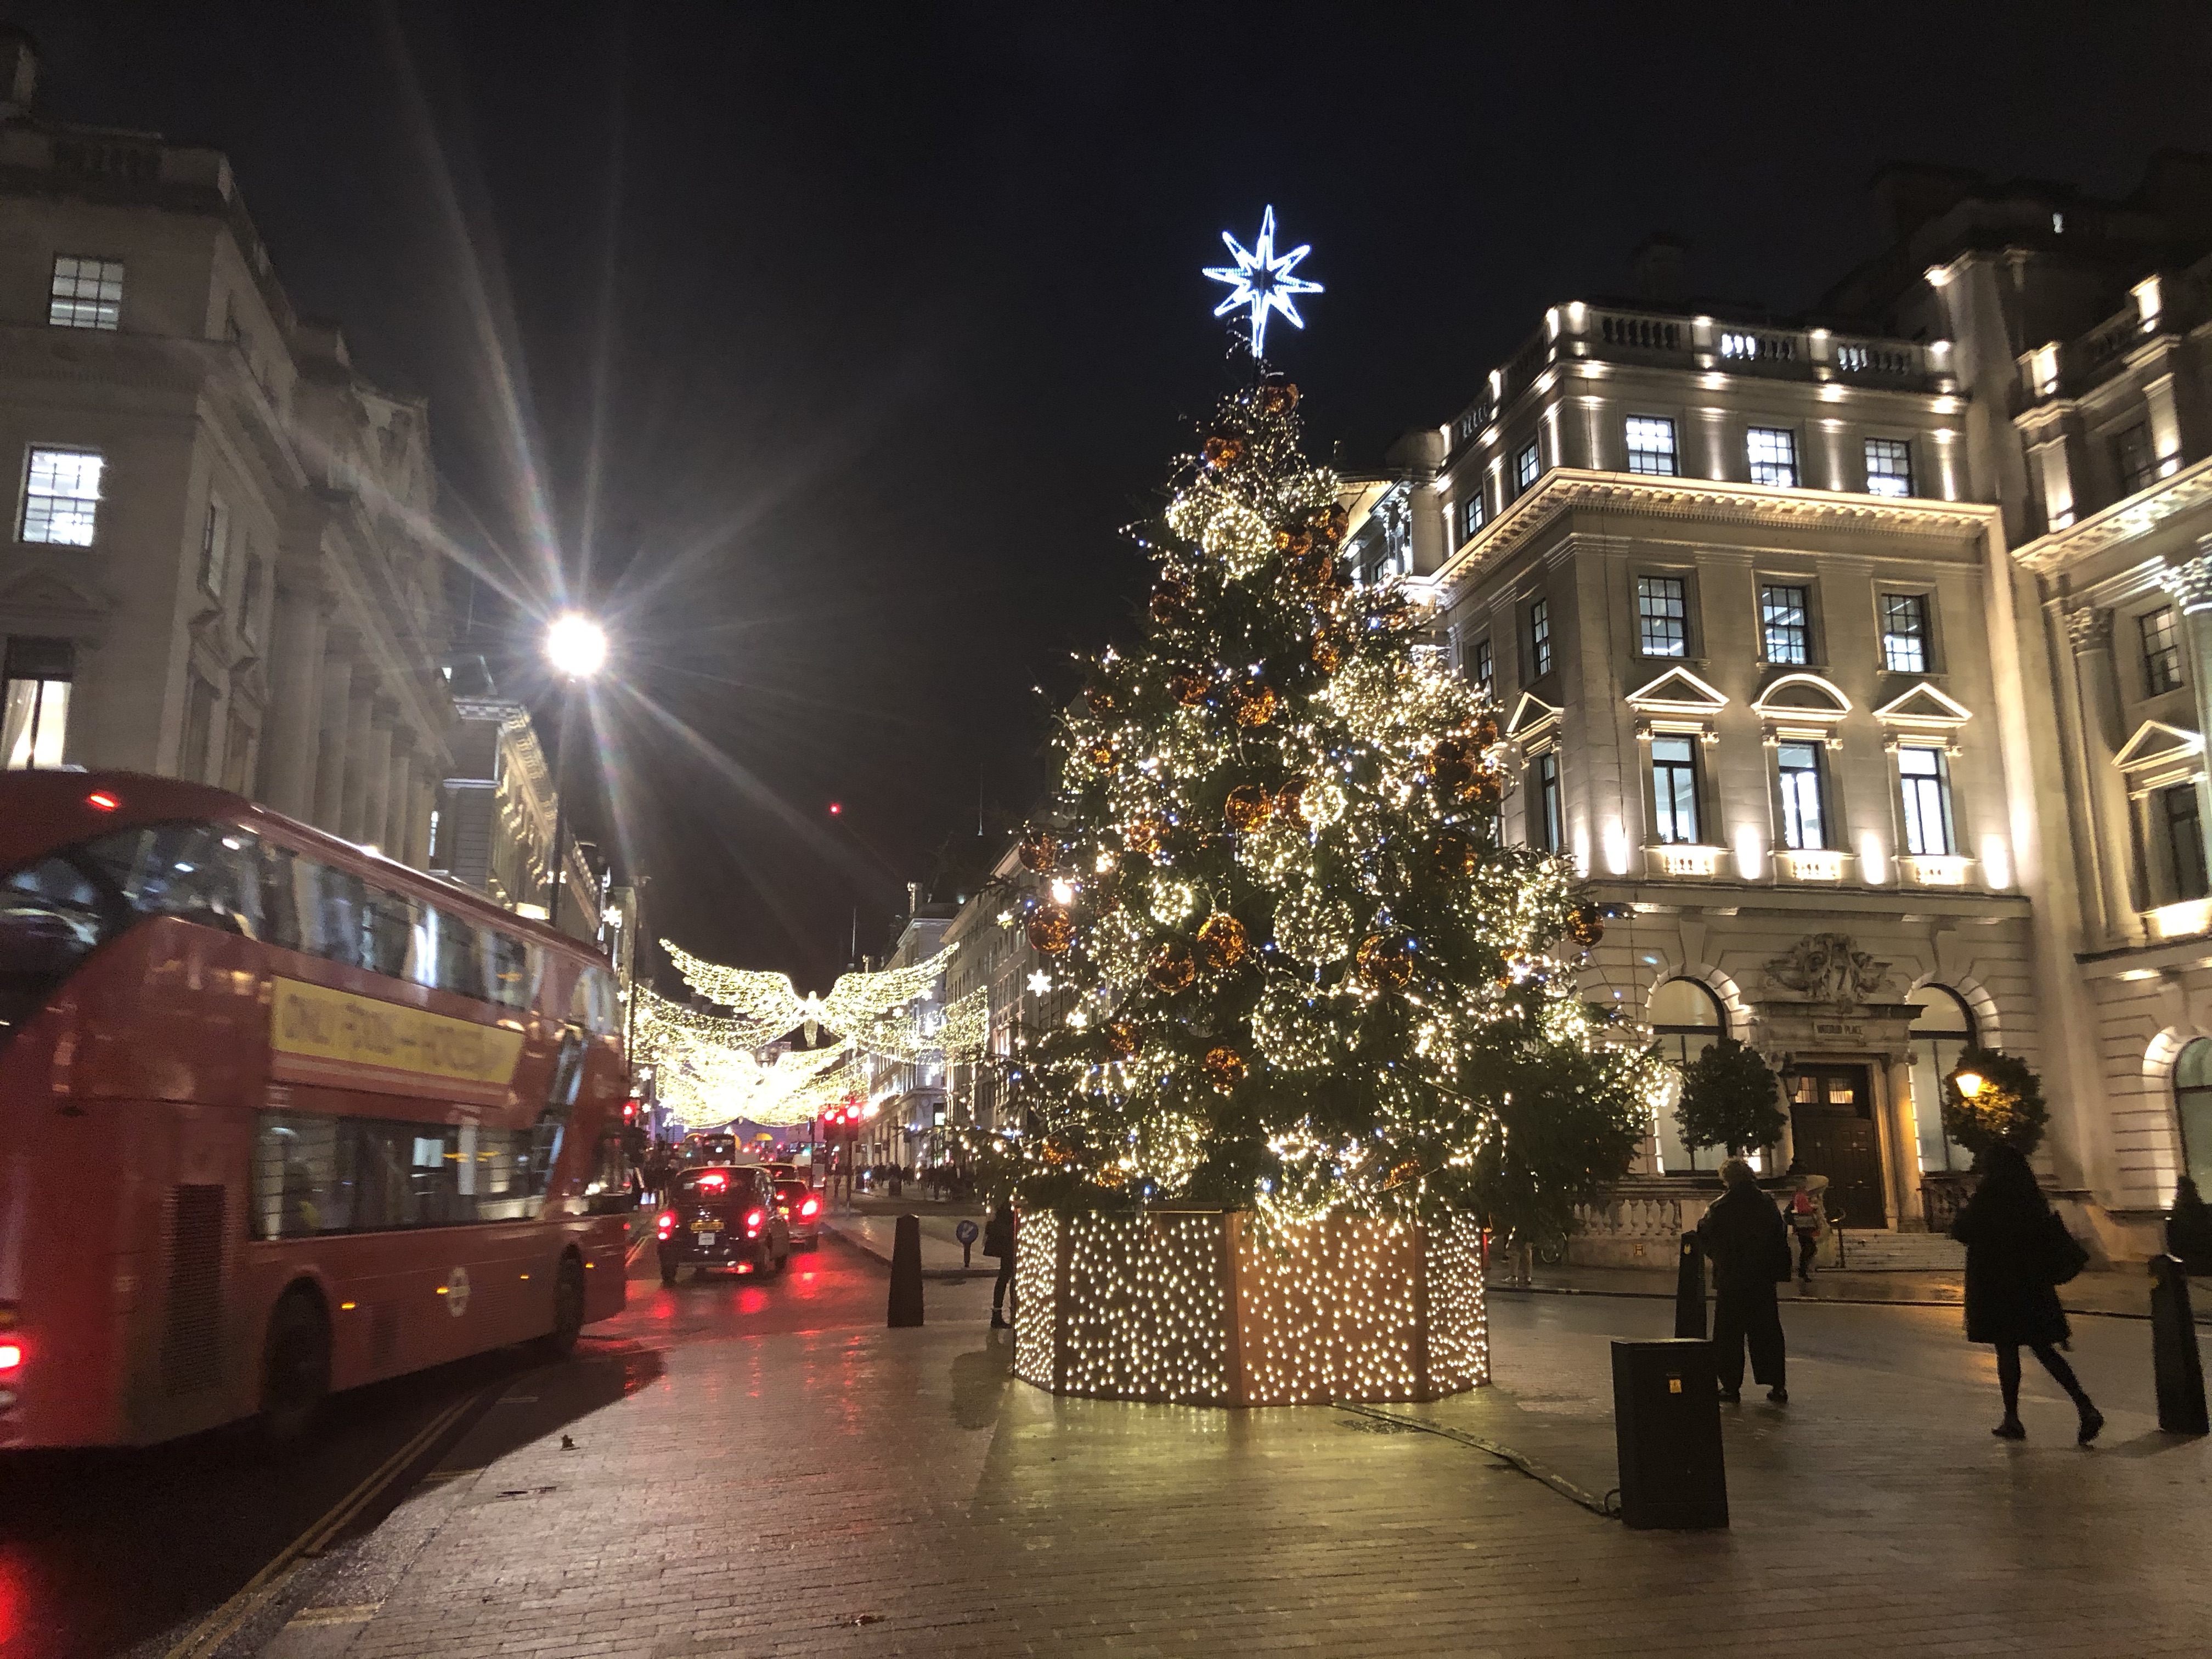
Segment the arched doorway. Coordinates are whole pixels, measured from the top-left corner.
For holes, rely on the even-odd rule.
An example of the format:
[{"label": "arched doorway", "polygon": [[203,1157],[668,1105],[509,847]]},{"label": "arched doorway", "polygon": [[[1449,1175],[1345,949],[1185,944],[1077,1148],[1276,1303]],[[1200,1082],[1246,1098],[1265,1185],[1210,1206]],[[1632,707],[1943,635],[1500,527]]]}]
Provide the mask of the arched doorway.
[{"label": "arched doorway", "polygon": [[1972,1156],[1944,1134],[1942,1119],[1943,1082],[1957,1067],[1961,1053],[1978,1045],[1978,1033],[1972,1013],[1962,997],[1948,988],[1929,983],[1912,992],[1906,1000],[1917,1010],[1909,1032],[1912,1057],[1911,1077],[1918,1164],[1921,1174],[1966,1173],[1972,1164]]},{"label": "arched doorway", "polygon": [[[1655,1034],[1659,1057],[1682,1069],[1729,1033],[1720,1001],[1707,987],[1692,980],[1676,978],[1662,981],[1654,989],[1646,1015]],[[1685,1145],[1670,1103],[1658,1110],[1656,1126],[1661,1172],[1674,1175],[1717,1168],[1725,1152],[1717,1148],[1691,1149]]]},{"label": "arched doorway", "polygon": [[2172,1076],[2176,1112],[2181,1137],[2183,1171],[2197,1182],[2202,1193],[2212,1186],[2212,1040],[2200,1038],[2188,1043],[2178,1056]]}]

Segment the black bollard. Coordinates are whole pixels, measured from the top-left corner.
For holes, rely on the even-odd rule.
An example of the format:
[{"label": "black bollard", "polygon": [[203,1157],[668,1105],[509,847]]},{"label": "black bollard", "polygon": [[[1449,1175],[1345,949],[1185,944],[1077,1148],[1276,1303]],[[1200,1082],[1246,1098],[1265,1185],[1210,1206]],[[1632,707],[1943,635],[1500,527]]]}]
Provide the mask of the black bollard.
[{"label": "black bollard", "polygon": [[2169,1254],[2151,1259],[2154,1361],[2160,1428],[2169,1432],[2200,1437],[2212,1431],[2212,1423],[2208,1423],[2207,1405],[2188,1282],[2182,1263]]},{"label": "black bollard", "polygon": [[1703,1340],[1614,1341],[1611,1344],[1620,1480],[1620,1517],[1628,1528],[1682,1529],[1726,1528],[1729,1523],[1717,1388],[1711,1346]]},{"label": "black bollard", "polygon": [[1674,1329],[1675,1338],[1704,1340],[1708,1337],[1705,1265],[1698,1235],[1694,1231],[1683,1232],[1680,1238]]},{"label": "black bollard", "polygon": [[924,1324],[924,1305],[918,1217],[909,1214],[897,1217],[889,1297],[888,1325],[892,1328],[920,1327]]}]

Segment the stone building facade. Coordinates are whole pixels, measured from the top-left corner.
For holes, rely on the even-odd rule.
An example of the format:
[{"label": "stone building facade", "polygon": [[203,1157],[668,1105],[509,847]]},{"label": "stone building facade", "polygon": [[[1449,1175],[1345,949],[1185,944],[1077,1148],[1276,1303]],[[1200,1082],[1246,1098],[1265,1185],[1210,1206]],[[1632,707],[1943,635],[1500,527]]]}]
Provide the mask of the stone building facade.
[{"label": "stone building facade", "polygon": [[21,34],[0,29],[0,452],[17,471],[13,522],[0,545],[0,635],[6,661],[0,764],[130,768],[214,782],[416,866],[427,860],[433,789],[448,770],[452,708],[440,670],[447,625],[441,560],[426,530],[436,504],[423,402],[375,386],[355,368],[339,329],[299,316],[283,291],[223,155],[143,135],[46,120],[33,106],[36,64]]},{"label": "stone building facade", "polygon": [[[1779,319],[1680,297],[1679,250],[1647,246],[1637,300],[1563,301],[1451,422],[1401,442],[1387,472],[1354,483],[1354,556],[1367,576],[1403,575],[1436,604],[1437,647],[1497,698],[1511,765],[1505,835],[1568,854],[1614,917],[1585,967],[1587,992],[1679,1060],[1727,1034],[1759,1046],[1784,1070],[1790,1125],[1772,1157],[1821,1171],[1852,1230],[1910,1231],[1946,1222],[1966,1160],[1941,1131],[1940,1082],[1971,1042],[2017,1054],[2040,1070],[2053,1108],[2046,1176],[2113,1255],[2141,1253],[2181,1170],[2212,1162],[2212,959],[2203,757],[2212,646],[2212,577],[2201,576],[2212,452],[2206,421],[2212,164],[2166,155],[2125,203],[1916,167],[1880,179],[1893,241],[1806,318]],[[1662,1115],[1615,1212],[1593,1219],[1591,1249],[1633,1214],[1656,1243],[1694,1213],[1700,1164]]]}]

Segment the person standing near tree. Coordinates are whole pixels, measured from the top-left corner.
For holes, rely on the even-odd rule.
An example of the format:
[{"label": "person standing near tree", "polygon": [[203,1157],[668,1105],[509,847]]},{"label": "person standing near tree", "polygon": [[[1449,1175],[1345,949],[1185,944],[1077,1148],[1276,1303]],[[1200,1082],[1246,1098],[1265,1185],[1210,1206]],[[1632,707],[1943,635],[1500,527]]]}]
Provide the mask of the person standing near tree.
[{"label": "person standing near tree", "polygon": [[1000,1266],[994,1285],[991,1328],[1006,1328],[1007,1323],[1004,1310],[1009,1310],[1012,1305],[1018,1221],[1011,1204],[1002,1199],[988,1222],[982,1240],[984,1254],[999,1258]]},{"label": "person standing near tree", "polygon": [[1800,1172],[1789,1206],[1789,1224],[1795,1237],[1797,1250],[1796,1273],[1801,1283],[1809,1286],[1811,1265],[1828,1227],[1825,1209],[1825,1194],[1828,1178]]},{"label": "person standing near tree", "polygon": [[[2065,1235],[2023,1153],[2006,1140],[1994,1140],[1981,1153],[1981,1181],[1956,1218],[1950,1235],[1967,1246],[1965,1317],[1968,1341],[1994,1345],[2005,1417],[1991,1432],[2002,1439],[2024,1440],[2027,1431],[2018,1415],[2021,1346],[2027,1346],[2074,1402],[2079,1414],[2078,1443],[2093,1443],[2105,1422],[2057,1346],[2070,1339],[2070,1329],[2055,1287],[2078,1270],[2081,1248]],[[2070,1261],[2057,1259],[2062,1248]]]},{"label": "person standing near tree", "polygon": [[1742,1158],[1730,1158],[1720,1168],[1726,1189],[1697,1225],[1700,1245],[1711,1264],[1717,1295],[1713,1342],[1721,1400],[1729,1405],[1739,1402],[1747,1345],[1754,1382],[1768,1384],[1768,1400],[1786,1405],[1784,1336],[1779,1317],[1776,1286],[1791,1276],[1788,1229],[1777,1206],[1758,1188],[1753,1170]]}]

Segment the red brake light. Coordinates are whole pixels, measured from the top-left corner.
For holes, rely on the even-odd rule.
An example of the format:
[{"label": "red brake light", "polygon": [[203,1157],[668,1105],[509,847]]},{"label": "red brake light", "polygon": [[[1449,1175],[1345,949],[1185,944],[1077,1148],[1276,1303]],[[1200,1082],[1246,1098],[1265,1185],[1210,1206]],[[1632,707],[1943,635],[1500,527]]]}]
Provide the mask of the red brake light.
[{"label": "red brake light", "polygon": [[106,792],[97,791],[87,795],[86,804],[95,810],[110,813],[118,809],[121,804],[119,799]]},{"label": "red brake light", "polygon": [[24,1358],[24,1348],[18,1340],[0,1340],[0,1373],[12,1372],[21,1367]]},{"label": "red brake light", "polygon": [[764,1224],[766,1218],[765,1210],[756,1208],[748,1212],[745,1218],[745,1224],[748,1228],[757,1230]]},{"label": "red brake light", "polygon": [[657,1229],[664,1233],[672,1230],[678,1218],[674,1211],[665,1211],[659,1214],[656,1219]]},{"label": "red brake light", "polygon": [[811,1195],[802,1202],[800,1209],[801,1218],[810,1218],[817,1214],[820,1207],[817,1199]]},{"label": "red brake light", "polygon": [[726,1189],[727,1185],[726,1177],[718,1173],[710,1173],[701,1177],[697,1184],[700,1190],[704,1191],[720,1192]]}]

